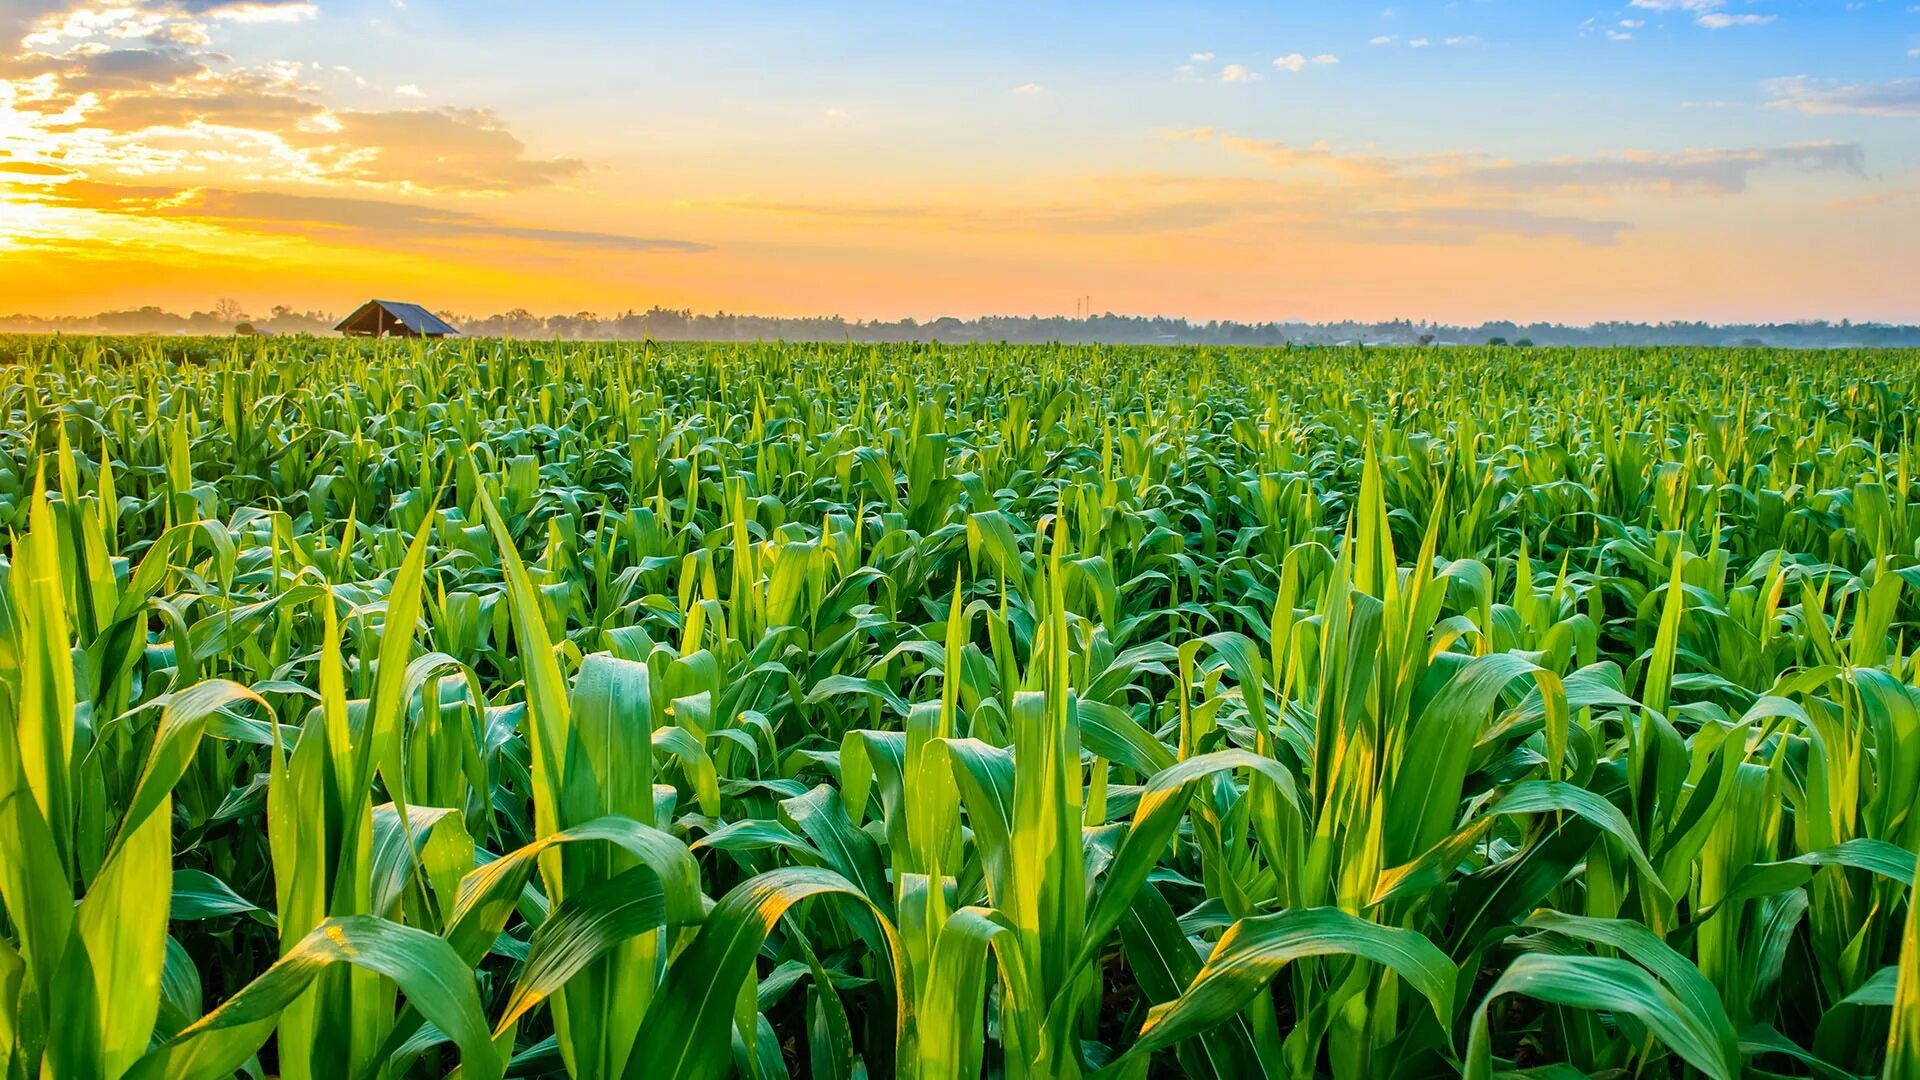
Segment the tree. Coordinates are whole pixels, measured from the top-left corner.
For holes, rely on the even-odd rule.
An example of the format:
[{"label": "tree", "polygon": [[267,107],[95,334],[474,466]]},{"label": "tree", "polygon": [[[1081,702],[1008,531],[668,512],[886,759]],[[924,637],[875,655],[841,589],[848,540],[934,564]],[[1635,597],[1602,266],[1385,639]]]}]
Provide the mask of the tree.
[{"label": "tree", "polygon": [[1509,343],[1505,337],[1501,336],[1495,336],[1488,339],[1487,346],[1492,347],[1506,347]]},{"label": "tree", "polygon": [[220,322],[232,324],[245,320],[247,316],[240,302],[233,298],[223,298],[217,301],[213,309],[213,314]]}]

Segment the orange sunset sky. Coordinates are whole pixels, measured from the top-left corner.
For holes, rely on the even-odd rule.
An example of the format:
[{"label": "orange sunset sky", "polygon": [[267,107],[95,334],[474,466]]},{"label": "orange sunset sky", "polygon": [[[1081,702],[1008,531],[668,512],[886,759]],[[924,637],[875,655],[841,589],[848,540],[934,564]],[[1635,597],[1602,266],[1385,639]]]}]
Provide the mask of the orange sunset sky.
[{"label": "orange sunset sky", "polygon": [[183,311],[231,296],[256,312],[278,303],[343,312],[373,293],[458,311],[610,312],[647,306],[858,317],[1072,313],[1083,295],[1099,310],[1207,318],[1920,319],[1920,10],[1905,2],[1674,0],[1355,4],[661,4],[224,0],[0,0],[0,313],[75,314],[151,303]]}]

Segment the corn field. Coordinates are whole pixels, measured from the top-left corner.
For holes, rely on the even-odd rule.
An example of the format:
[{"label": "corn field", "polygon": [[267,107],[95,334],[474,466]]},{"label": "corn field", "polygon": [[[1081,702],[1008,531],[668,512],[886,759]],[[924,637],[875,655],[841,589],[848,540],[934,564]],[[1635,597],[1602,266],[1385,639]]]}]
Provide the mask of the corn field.
[{"label": "corn field", "polygon": [[10,1080],[234,1077],[949,1078],[1920,1077],[1920,938],[1911,896],[1920,836],[1920,359],[1898,352],[762,346],[7,338],[0,348],[0,1059]]}]

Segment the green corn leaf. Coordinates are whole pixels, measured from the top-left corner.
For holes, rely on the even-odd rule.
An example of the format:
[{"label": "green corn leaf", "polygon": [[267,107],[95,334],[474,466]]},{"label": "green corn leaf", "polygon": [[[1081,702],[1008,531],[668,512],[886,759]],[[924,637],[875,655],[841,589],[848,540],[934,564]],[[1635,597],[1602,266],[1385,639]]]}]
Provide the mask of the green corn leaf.
[{"label": "green corn leaf", "polygon": [[140,1058],[126,1075],[132,1080],[211,1080],[231,1074],[265,1041],[281,1010],[302,993],[325,968],[343,963],[377,973],[396,982],[408,1001],[460,1047],[463,1076],[502,1077],[504,1066],[492,1043],[470,969],[444,940],[427,932],[367,916],[351,916],[329,920],[301,939],[270,968],[213,1011]]},{"label": "green corn leaf", "polygon": [[[510,1029],[522,1016],[563,987],[577,973],[624,942],[665,924],[666,904],[659,876],[647,867],[635,867],[576,892],[553,911],[534,934],[530,950],[503,1013],[495,1027],[496,1035]],[[628,978],[646,977],[644,972],[630,972]]]},{"label": "green corn leaf", "polygon": [[[691,944],[676,959],[639,1032],[638,1045],[646,1051],[629,1059],[626,1076],[693,1080],[723,1075],[732,1062],[726,1034],[731,1023],[734,1001],[767,934],[792,905],[815,896],[845,895],[865,900],[863,892],[839,875],[822,869],[786,868],[758,876],[734,888],[717,903]],[[899,951],[891,925],[875,909],[872,914],[891,950],[886,962],[898,964]],[[906,1033],[907,1003],[896,966],[896,993],[901,994],[898,1035]]]},{"label": "green corn leaf", "polygon": [[1177,1000],[1154,1006],[1127,1054],[1135,1057],[1200,1034],[1234,1017],[1290,963],[1310,957],[1352,955],[1390,968],[1425,998],[1444,1027],[1452,1022],[1456,966],[1436,947],[1418,932],[1370,923],[1331,908],[1302,909],[1240,920],[1223,936],[1206,963]]},{"label": "green corn leaf", "polygon": [[1626,961],[1604,958],[1529,954],[1518,957],[1493,984],[1473,1018],[1465,1065],[1467,1080],[1483,1080],[1493,1075],[1492,1042],[1489,1011],[1494,1001],[1505,994],[1518,994],[1573,1008],[1607,1010],[1633,1016],[1680,1058],[1714,1080],[1732,1080],[1741,1073],[1738,1057],[1729,1060],[1710,1020],[1658,982],[1646,970]]}]

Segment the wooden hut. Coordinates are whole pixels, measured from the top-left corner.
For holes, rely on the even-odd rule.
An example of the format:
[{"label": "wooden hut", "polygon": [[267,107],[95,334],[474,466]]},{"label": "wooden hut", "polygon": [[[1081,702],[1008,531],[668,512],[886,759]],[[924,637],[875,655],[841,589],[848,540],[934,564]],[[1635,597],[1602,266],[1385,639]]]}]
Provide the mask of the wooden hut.
[{"label": "wooden hut", "polygon": [[368,301],[336,326],[338,332],[350,336],[380,337],[385,336],[438,338],[459,333],[456,329],[420,305],[375,299]]}]

